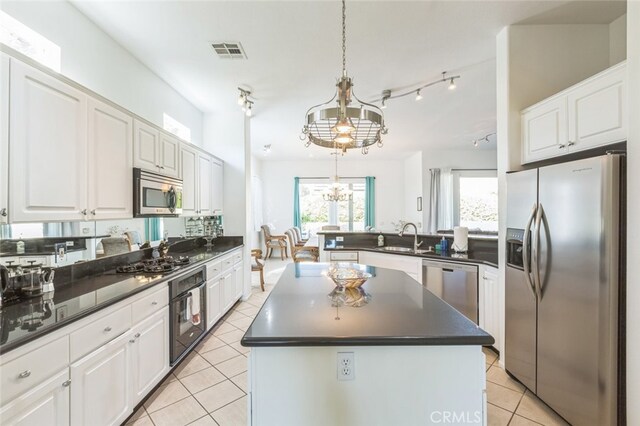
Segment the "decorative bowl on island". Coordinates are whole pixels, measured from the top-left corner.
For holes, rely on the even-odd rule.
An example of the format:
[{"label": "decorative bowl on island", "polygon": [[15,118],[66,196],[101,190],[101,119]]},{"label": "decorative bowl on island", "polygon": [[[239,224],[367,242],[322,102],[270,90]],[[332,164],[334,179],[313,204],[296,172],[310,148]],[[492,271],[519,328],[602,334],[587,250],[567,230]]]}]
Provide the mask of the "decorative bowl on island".
[{"label": "decorative bowl on island", "polygon": [[358,288],[362,285],[373,276],[371,274],[361,269],[361,266],[357,264],[341,263],[337,263],[330,266],[327,276],[332,279],[337,287],[346,288]]}]

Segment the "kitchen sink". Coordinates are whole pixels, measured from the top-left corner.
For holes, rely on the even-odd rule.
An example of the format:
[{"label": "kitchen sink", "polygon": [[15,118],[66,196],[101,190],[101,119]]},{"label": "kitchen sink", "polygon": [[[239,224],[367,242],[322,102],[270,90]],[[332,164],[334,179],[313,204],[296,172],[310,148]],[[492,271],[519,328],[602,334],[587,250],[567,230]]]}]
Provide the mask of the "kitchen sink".
[{"label": "kitchen sink", "polygon": [[413,250],[413,248],[406,247],[392,246],[387,246],[379,248],[384,251],[395,252],[411,253],[416,254],[423,254],[434,253],[433,250],[423,249]]}]

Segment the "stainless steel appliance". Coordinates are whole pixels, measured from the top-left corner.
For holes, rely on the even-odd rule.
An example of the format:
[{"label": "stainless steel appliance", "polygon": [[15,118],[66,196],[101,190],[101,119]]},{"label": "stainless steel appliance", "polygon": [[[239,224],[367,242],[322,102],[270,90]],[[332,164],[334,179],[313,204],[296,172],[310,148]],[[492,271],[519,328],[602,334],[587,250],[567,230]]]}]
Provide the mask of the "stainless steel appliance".
[{"label": "stainless steel appliance", "polygon": [[625,401],[618,397],[623,384],[618,381],[623,368],[620,347],[624,340],[619,332],[624,286],[624,245],[624,161],[624,155],[613,154],[508,174],[507,182],[508,202],[507,220],[506,279],[505,364],[507,371],[521,382],[569,422],[575,425],[615,425],[621,423],[620,410]]},{"label": "stainless steel appliance", "polygon": [[176,217],[182,213],[182,208],[183,180],[145,171],[138,168],[134,168],[134,217],[155,217],[159,216],[168,217]]},{"label": "stainless steel appliance", "polygon": [[423,284],[426,288],[452,306],[478,325],[478,266],[471,264],[431,260],[423,260]]},{"label": "stainless steel appliance", "polygon": [[206,267],[200,267],[174,279],[169,282],[171,300],[170,305],[170,360],[172,365],[179,361],[191,347],[197,344],[200,338],[204,336],[206,328]]}]

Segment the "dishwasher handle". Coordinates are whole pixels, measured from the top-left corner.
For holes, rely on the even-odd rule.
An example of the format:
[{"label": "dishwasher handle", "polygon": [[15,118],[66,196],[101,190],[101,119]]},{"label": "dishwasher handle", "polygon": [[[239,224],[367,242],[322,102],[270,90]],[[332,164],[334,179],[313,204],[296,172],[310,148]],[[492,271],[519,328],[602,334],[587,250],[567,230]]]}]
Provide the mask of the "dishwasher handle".
[{"label": "dishwasher handle", "polygon": [[442,270],[446,272],[465,271],[466,272],[477,273],[478,269],[478,265],[468,263],[458,262],[435,261],[427,259],[422,260],[422,267],[433,268],[437,268]]}]

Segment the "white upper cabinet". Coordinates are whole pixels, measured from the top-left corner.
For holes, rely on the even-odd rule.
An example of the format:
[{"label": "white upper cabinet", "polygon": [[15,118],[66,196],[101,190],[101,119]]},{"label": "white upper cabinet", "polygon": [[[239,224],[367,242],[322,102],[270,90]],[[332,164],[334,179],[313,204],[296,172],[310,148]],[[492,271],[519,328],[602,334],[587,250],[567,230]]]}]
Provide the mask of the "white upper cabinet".
[{"label": "white upper cabinet", "polygon": [[570,150],[582,150],[612,143],[625,141],[627,137],[626,79],[626,67],[622,64],[610,69],[578,86],[568,94],[569,132],[569,138]]},{"label": "white upper cabinet", "polygon": [[183,216],[192,216],[197,214],[198,206],[198,170],[199,154],[194,150],[183,144],[180,151],[182,176],[183,182],[183,193],[182,197],[183,207]]},{"label": "white upper cabinet", "polygon": [[212,182],[212,207],[214,214],[219,215],[223,213],[223,204],[224,196],[223,198],[224,186],[223,184],[224,180],[224,165],[222,161],[214,158],[212,162],[213,173]]},{"label": "white upper cabinet", "polygon": [[156,128],[138,120],[134,120],[134,166],[140,168],[159,173],[160,169],[159,158],[160,158],[159,147],[160,132]]},{"label": "white upper cabinet", "polygon": [[199,184],[198,191],[199,204],[198,215],[209,216],[213,215],[212,202],[212,184],[213,172],[212,159],[210,155],[199,154],[198,176],[199,176],[198,180]]},{"label": "white upper cabinet", "polygon": [[567,144],[568,133],[567,122],[567,103],[566,98],[562,97],[563,98],[553,99],[543,103],[523,113],[522,118],[523,140],[523,163],[541,160],[547,158],[566,153],[568,149]]},{"label": "white upper cabinet", "polygon": [[180,162],[179,151],[180,144],[178,139],[166,133],[160,132],[159,155],[158,163],[160,167],[160,173],[168,176],[175,177],[179,177],[179,166]]},{"label": "white upper cabinet", "polygon": [[9,176],[9,161],[8,157],[9,153],[9,86],[10,60],[8,56],[0,53],[0,223],[7,223],[8,219],[8,208],[9,202],[8,198]]},{"label": "white upper cabinet", "polygon": [[159,130],[155,127],[147,124],[139,120],[134,120],[134,166],[140,168],[168,176],[177,177],[179,174],[179,148],[180,144],[178,139],[173,136]]},{"label": "white upper cabinet", "polygon": [[10,180],[11,184],[9,214],[12,222],[69,221],[87,219],[87,94],[16,60],[11,60],[10,131]]},{"label": "white upper cabinet", "polygon": [[593,148],[627,140],[628,110],[627,106],[626,63],[622,62],[552,97],[522,111],[522,164],[528,163],[550,158],[564,154]]},{"label": "white upper cabinet", "polygon": [[88,106],[88,146],[89,208],[90,217],[94,219],[124,219],[132,217],[132,194],[133,180],[132,176],[133,160],[132,140],[133,132],[133,118],[126,113],[103,102],[89,97]]}]

